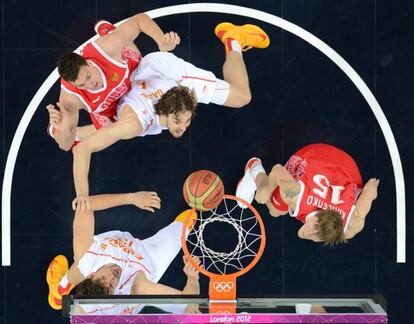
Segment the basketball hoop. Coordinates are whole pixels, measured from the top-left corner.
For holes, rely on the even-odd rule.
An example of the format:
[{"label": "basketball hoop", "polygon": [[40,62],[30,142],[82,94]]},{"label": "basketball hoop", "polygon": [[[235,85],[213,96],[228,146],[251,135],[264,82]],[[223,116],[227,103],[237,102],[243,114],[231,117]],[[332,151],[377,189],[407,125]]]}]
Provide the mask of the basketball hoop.
[{"label": "basketball hoop", "polygon": [[[183,227],[181,239],[184,253],[195,268],[210,278],[209,287],[209,297],[210,301],[217,301],[233,303],[236,301],[236,278],[246,273],[252,269],[260,258],[264,250],[266,238],[264,224],[259,214],[255,208],[241,198],[230,195],[224,195],[223,201],[214,209],[206,211],[197,211],[197,218],[194,222],[193,230],[187,235],[187,226]],[[218,251],[209,246],[206,243],[205,229],[214,224],[217,226],[229,225],[233,227],[233,231],[236,237],[234,248],[228,251]],[[197,256],[201,261],[200,265],[193,262],[192,257]],[[249,208],[243,209],[238,206],[238,201],[247,206]],[[185,224],[189,221],[191,213],[188,214]],[[217,239],[214,243],[220,243],[221,239]],[[226,232],[226,240],[229,238]]]}]

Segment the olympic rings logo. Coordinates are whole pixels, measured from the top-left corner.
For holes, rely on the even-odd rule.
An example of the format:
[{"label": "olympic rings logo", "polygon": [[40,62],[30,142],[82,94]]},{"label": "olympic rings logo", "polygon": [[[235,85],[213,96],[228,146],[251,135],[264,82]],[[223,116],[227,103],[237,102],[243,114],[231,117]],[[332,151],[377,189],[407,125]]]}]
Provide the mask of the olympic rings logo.
[{"label": "olympic rings logo", "polygon": [[218,311],[214,313],[217,314],[222,314],[227,315],[231,313],[228,311]]},{"label": "olympic rings logo", "polygon": [[228,292],[234,288],[234,283],[230,281],[226,282],[222,281],[223,282],[214,282],[213,287],[217,292]]}]

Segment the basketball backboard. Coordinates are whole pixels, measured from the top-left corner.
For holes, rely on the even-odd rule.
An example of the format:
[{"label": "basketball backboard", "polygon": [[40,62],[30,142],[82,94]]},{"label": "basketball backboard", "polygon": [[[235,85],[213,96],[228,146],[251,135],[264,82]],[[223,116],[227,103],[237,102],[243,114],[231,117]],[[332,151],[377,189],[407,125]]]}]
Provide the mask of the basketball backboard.
[{"label": "basketball backboard", "polygon": [[212,305],[207,297],[181,296],[177,297],[169,296],[111,296],[95,298],[87,297],[65,296],[63,314],[70,315],[71,323],[204,323],[388,323],[383,300],[381,296],[360,297],[261,297],[239,297],[236,302],[235,312],[230,313],[226,311],[226,302]]}]

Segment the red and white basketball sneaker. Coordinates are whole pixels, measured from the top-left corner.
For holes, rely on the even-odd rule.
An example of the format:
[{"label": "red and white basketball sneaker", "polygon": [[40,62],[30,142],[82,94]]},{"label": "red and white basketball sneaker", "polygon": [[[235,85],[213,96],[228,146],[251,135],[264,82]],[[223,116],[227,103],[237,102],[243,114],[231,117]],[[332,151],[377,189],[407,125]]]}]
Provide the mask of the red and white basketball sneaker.
[{"label": "red and white basketball sneaker", "polygon": [[[237,186],[236,193],[235,195],[240,198],[251,204],[254,198],[257,187],[256,186],[255,180],[251,172],[253,168],[258,166],[262,166],[261,159],[254,157],[247,162],[245,169],[245,173],[243,177],[239,182]],[[244,209],[248,206],[239,202],[238,202],[239,207]]]},{"label": "red and white basketball sneaker", "polygon": [[108,34],[112,31],[116,29],[116,27],[112,24],[109,22],[105,20],[100,20],[95,23],[94,29],[97,34],[102,37]]}]

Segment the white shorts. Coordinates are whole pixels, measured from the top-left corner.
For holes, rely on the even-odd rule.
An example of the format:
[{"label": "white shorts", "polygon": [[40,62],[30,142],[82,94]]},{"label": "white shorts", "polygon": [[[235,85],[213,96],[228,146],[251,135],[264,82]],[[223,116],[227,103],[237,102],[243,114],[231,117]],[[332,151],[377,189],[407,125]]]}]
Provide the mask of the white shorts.
[{"label": "white shorts", "polygon": [[179,221],[174,221],[174,222],[165,227],[152,236],[141,241],[144,246],[147,253],[150,257],[155,270],[154,282],[158,282],[169,266],[181,249],[181,239],[183,223]]},{"label": "white shorts", "polygon": [[223,105],[229,95],[230,87],[229,83],[223,80],[217,79],[212,72],[197,67],[192,64],[181,59],[169,52],[155,52],[147,55],[142,59],[138,67],[132,77],[132,81],[137,80],[144,80],[159,79],[172,80],[195,91],[199,103],[207,104],[212,103],[219,105]]}]

